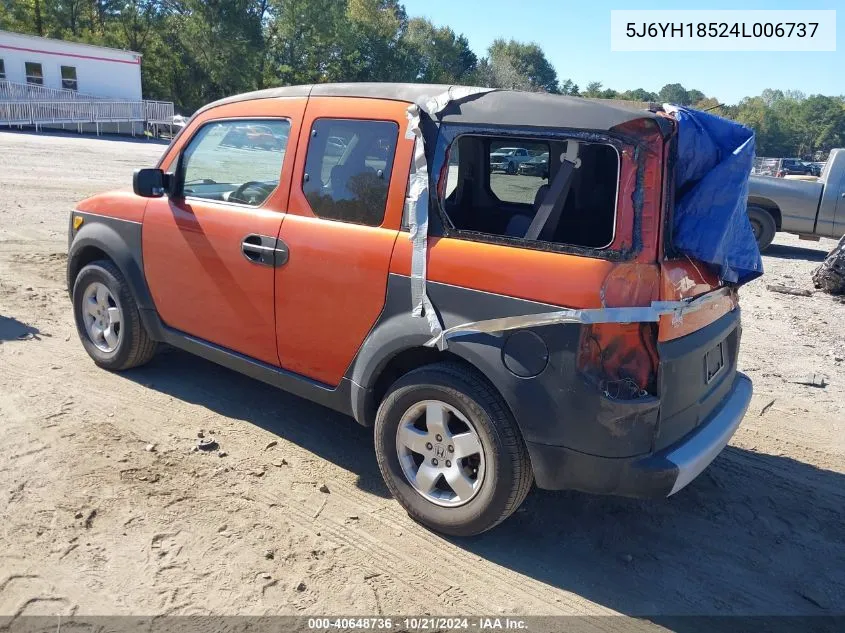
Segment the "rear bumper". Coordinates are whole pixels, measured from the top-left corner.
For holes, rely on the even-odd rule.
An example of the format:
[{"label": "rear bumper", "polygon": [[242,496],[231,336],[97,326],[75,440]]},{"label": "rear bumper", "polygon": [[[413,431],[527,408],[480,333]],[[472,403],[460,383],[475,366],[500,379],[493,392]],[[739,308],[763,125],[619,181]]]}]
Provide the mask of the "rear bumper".
[{"label": "rear bumper", "polygon": [[711,463],[727,444],[742,420],[752,395],[752,382],[745,374],[737,373],[730,391],[718,408],[694,430],[664,449],[646,456],[630,458],[607,458],[590,455],[562,447],[527,442],[538,487],[553,490],[570,489],[599,494],[608,494],[641,498],[665,497],[674,494],[691,482]]}]

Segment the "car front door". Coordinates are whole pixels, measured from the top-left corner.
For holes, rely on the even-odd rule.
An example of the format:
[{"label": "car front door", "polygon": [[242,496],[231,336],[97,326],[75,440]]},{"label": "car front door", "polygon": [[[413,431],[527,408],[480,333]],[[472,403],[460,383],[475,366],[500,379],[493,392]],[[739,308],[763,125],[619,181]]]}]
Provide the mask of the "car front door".
[{"label": "car front door", "polygon": [[384,306],[391,254],[400,226],[413,144],[403,133],[407,123],[405,102],[312,96],[308,104],[300,136],[288,211],[279,236],[289,249],[289,261],[276,272],[276,322],[279,356],[282,367],[328,385],[337,386]]},{"label": "car front door", "polygon": [[[161,164],[167,171],[176,172],[182,190],[171,198],[150,199],[142,225],[144,272],[158,313],[166,326],[278,367],[274,315],[274,277],[277,267],[284,264],[284,245],[276,243],[287,203],[295,146],[306,99],[269,99],[214,108],[184,131],[186,139],[177,150],[171,150]],[[265,132],[261,143],[250,143],[251,133],[259,124]],[[252,118],[243,115],[247,107]]]}]

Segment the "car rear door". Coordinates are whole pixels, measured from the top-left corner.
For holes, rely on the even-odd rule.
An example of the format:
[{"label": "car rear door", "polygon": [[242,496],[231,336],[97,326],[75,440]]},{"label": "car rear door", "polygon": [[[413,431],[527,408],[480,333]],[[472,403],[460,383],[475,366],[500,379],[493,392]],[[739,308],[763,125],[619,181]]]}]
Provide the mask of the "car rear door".
[{"label": "car rear door", "polygon": [[[150,199],[146,209],[143,228],[143,259],[145,275],[159,315],[168,327],[278,367],[274,314],[274,278],[277,267],[283,263],[283,246],[276,243],[286,208],[300,123],[305,109],[306,98],[264,100],[231,104],[212,109],[196,119],[181,137],[185,140],[167,155],[161,165],[165,170],[178,173],[184,182],[182,195]],[[261,145],[244,143],[248,131],[257,125],[267,128],[277,142]]]},{"label": "car rear door", "polygon": [[331,97],[311,97],[307,107],[301,132],[287,215],[278,236],[289,250],[289,261],[278,270],[275,283],[277,348],[282,367],[328,385],[337,386],[382,310],[385,299],[390,257],[399,231],[414,141],[405,138],[407,102]]}]

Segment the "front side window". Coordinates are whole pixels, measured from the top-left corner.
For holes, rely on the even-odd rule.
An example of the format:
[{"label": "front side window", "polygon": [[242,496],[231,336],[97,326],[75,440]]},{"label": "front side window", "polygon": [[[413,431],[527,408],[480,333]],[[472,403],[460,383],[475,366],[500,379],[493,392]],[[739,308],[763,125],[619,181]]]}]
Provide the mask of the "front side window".
[{"label": "front side window", "polygon": [[78,89],[76,68],[69,66],[61,66],[61,70],[62,88],[75,91]]},{"label": "front side window", "polygon": [[[615,147],[606,143],[579,142],[558,138],[519,139],[467,134],[457,138],[451,144],[441,207],[458,235],[470,239],[499,241],[503,237],[518,240],[526,247],[538,248],[542,242],[592,248],[606,248],[613,242],[616,222],[616,200],[619,177],[619,155]],[[571,151],[575,153],[577,167],[570,172],[554,213],[538,214],[561,168],[564,155]]]},{"label": "front side window", "polygon": [[40,63],[30,62],[25,62],[25,67],[26,81],[28,84],[39,85],[44,85],[44,80],[42,66]]},{"label": "front side window", "polygon": [[396,122],[383,121],[332,119],[317,119],[313,124],[306,159],[302,188],[314,214],[322,218],[379,227],[383,221],[399,128]]},{"label": "front side window", "polygon": [[0,57],[0,80],[5,80],[6,78],[5,68],[5,64],[4,60]]},{"label": "front side window", "polygon": [[257,206],[261,205],[278,186],[290,129],[290,121],[283,119],[273,120],[233,120],[208,123],[197,131],[182,154],[180,167],[183,181],[183,192],[185,196]]}]

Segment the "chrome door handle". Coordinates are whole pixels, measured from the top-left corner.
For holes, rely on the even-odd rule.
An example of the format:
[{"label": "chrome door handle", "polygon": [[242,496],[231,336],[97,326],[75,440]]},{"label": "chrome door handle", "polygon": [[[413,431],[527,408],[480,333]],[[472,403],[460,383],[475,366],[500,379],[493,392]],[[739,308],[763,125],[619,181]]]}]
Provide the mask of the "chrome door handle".
[{"label": "chrome door handle", "polygon": [[265,266],[276,267],[282,266],[287,262],[289,253],[287,246],[275,237],[266,236],[254,234],[249,234],[241,241],[241,251],[245,258],[252,263]]}]

